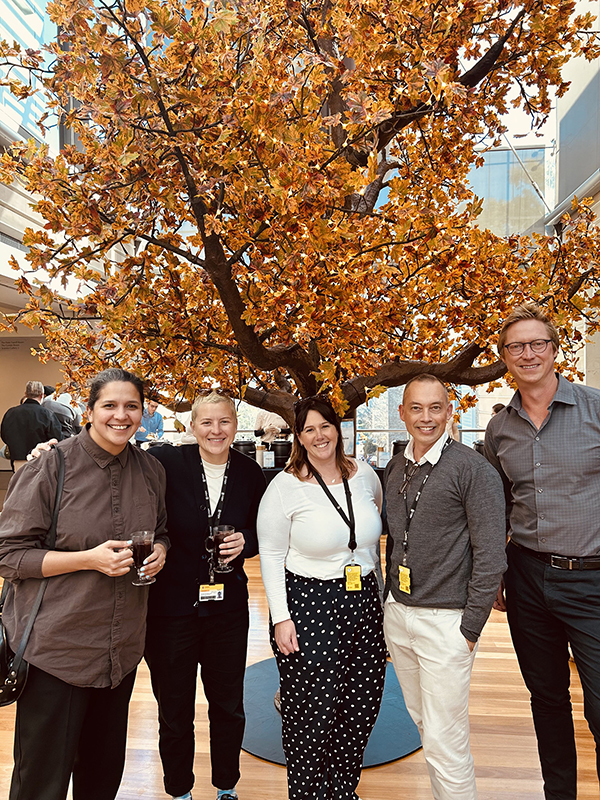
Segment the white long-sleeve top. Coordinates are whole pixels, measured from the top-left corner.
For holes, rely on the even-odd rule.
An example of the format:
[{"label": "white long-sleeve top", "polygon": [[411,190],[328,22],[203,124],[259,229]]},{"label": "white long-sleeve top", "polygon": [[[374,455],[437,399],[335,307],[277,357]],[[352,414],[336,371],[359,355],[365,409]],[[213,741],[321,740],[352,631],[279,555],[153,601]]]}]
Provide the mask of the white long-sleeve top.
[{"label": "white long-sleeve top", "polygon": [[[262,576],[273,624],[290,618],[287,602],[285,582],[285,569],[302,576],[326,580],[344,577],[344,567],[350,563],[349,528],[331,502],[319,484],[302,481],[289,473],[281,472],[270,483],[259,507],[257,526]],[[380,513],[382,501],[382,487],[374,470],[366,462],[356,461],[357,471],[349,481],[356,524],[357,547],[354,553],[355,563],[361,566],[363,577],[374,570],[379,558],[378,550],[382,527]],[[343,483],[327,487],[344,511],[349,513]]]}]

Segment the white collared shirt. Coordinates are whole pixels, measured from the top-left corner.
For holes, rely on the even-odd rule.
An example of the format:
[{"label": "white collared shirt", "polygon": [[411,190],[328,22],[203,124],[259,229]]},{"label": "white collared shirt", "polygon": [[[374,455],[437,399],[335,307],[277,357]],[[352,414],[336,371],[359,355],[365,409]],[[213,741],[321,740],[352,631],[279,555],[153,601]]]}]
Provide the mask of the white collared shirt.
[{"label": "white collared shirt", "polygon": [[[445,443],[450,437],[448,433],[445,430],[438,439],[429,449],[419,461],[417,465],[421,466],[427,461],[432,465],[436,465],[441,456]],[[414,440],[412,436],[410,436],[408,445],[406,447],[404,453],[405,458],[415,463],[414,452]]]}]

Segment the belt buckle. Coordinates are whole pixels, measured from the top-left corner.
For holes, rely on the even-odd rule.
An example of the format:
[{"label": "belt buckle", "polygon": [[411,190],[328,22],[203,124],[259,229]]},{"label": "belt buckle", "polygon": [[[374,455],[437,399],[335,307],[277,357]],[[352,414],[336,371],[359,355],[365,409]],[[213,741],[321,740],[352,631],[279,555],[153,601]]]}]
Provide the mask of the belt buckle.
[{"label": "belt buckle", "polygon": [[[570,559],[560,556],[552,554],[550,557],[550,563],[551,567],[559,569],[567,569],[572,570],[572,562]],[[564,566],[555,562],[555,560],[566,561],[568,562],[568,566]]]}]

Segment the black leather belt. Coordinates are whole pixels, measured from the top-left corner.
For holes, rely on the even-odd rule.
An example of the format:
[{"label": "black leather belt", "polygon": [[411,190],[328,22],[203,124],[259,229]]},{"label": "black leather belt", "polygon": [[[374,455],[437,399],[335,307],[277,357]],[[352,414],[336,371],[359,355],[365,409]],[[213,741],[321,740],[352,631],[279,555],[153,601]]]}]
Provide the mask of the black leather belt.
[{"label": "black leather belt", "polygon": [[528,555],[537,559],[557,569],[570,570],[600,570],[600,556],[576,557],[569,557],[536,551],[522,545],[511,539],[511,543],[516,547]]}]

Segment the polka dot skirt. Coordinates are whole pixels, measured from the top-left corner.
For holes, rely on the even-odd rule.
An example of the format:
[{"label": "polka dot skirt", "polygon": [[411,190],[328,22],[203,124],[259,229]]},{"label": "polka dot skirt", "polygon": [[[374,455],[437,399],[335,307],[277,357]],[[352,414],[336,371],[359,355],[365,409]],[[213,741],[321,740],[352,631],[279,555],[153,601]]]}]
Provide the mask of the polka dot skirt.
[{"label": "polka dot skirt", "polygon": [[288,572],[286,576],[287,594],[291,617],[295,624],[301,652],[286,656],[282,655],[270,637],[280,672],[283,746],[286,757],[290,800],[355,800],[364,750],[378,714],[385,680],[385,648],[382,624],[382,612],[376,578],[373,573],[364,578],[362,592],[346,592],[344,579],[324,581],[304,578]]}]

